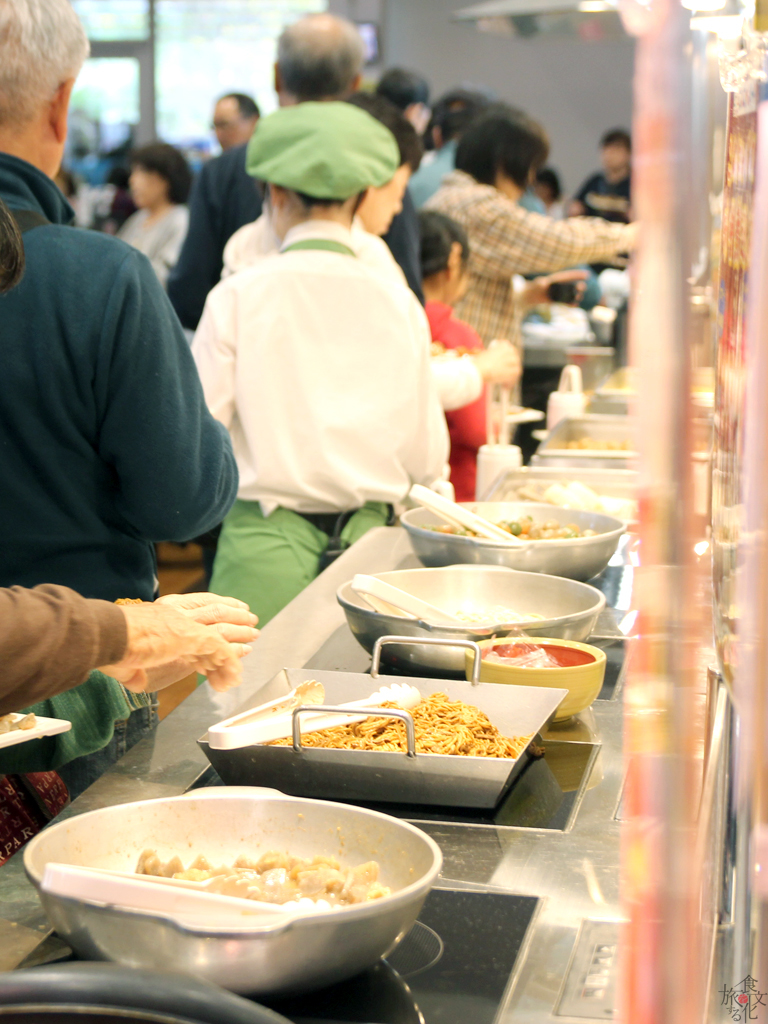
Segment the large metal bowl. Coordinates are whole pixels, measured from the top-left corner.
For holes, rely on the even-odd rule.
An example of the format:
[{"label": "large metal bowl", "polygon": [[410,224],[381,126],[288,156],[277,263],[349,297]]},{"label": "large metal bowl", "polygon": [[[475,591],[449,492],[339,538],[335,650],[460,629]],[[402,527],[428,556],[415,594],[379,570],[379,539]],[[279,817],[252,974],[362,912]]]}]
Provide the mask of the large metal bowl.
[{"label": "large metal bowl", "polygon": [[[568,579],[536,573],[521,572],[497,566],[456,565],[442,568],[399,570],[375,574],[380,579],[449,611],[459,608],[485,608],[503,605],[521,613],[530,612],[544,617],[513,624],[495,623],[487,628],[475,626],[434,626],[420,620],[375,611],[346,583],[337,592],[337,599],[344,610],[352,634],[369,653],[378,637],[390,635],[477,641],[524,632],[528,635],[582,641],[590,636],[606,603],[604,595],[594,587]],[[464,649],[429,645],[388,644],[382,648],[382,661],[389,666],[413,675],[465,678]]]},{"label": "large metal bowl", "polygon": [[401,523],[408,533],[417,556],[425,566],[435,567],[459,564],[496,565],[524,571],[542,573],[585,581],[597,575],[607,566],[625,530],[625,524],[619,520],[603,514],[561,508],[552,505],[527,502],[468,503],[466,507],[492,521],[509,520],[528,514],[538,523],[554,520],[562,524],[575,524],[581,529],[597,530],[597,536],[559,540],[540,540],[527,542],[525,547],[506,545],[483,539],[450,535],[429,529],[429,525],[442,525],[442,520],[429,510],[421,508],[408,511],[401,518]]},{"label": "large metal bowl", "polygon": [[[286,796],[276,791],[241,786],[196,791],[185,796],[115,806],[68,819],[41,832],[24,849],[24,867],[39,894],[52,926],[85,959],[112,960],[128,966],[184,972],[243,994],[295,993],[329,985],[354,975],[390,952],[411,928],[441,869],[442,857],[437,843],[415,827],[381,813],[340,804]],[[178,853],[186,863],[202,852],[214,863],[233,863],[237,856],[279,850],[303,857],[330,855],[351,866],[375,859],[380,865],[382,882],[392,888],[392,895],[369,903],[262,925],[220,930],[194,929],[170,918],[47,894],[39,888],[48,862],[134,871],[141,851],[154,848],[164,860]]]}]

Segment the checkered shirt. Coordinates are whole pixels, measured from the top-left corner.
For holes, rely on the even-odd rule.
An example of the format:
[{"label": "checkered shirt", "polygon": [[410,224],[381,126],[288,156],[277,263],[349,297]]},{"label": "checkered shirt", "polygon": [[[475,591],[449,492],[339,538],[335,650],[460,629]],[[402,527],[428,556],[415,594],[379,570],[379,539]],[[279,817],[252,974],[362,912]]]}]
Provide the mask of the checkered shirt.
[{"label": "checkered shirt", "polygon": [[524,209],[491,186],[479,184],[469,175],[461,171],[455,171],[445,177],[439,191],[426,203],[426,208],[441,212],[461,224],[467,233],[470,246],[470,284],[466,297],[456,307],[456,316],[473,326],[487,345],[493,338],[506,338],[521,345],[520,324],[525,311],[515,296],[513,275],[545,274],[580,264],[608,260],[629,248],[633,233],[627,226],[593,218],[572,218],[560,221]]}]

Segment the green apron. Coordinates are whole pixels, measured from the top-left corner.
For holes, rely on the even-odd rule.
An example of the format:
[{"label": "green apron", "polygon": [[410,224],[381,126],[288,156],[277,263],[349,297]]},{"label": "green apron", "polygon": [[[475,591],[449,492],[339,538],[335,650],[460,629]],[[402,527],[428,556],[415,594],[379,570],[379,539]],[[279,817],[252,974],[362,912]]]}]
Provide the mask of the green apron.
[{"label": "green apron", "polygon": [[[258,502],[238,499],[224,522],[219,540],[210,586],[211,592],[244,600],[259,618],[259,625],[263,626],[305,588],[318,574],[320,560],[329,543],[328,535],[293,511],[279,507],[265,518]],[[390,513],[389,506],[381,502],[369,502],[352,515],[341,533],[341,540],[352,544],[373,527],[387,525]]]},{"label": "green apron", "polygon": [[[224,522],[219,540],[210,586],[210,591],[245,601],[259,618],[259,625],[263,626],[305,588],[318,574],[321,559],[329,543],[329,536],[298,514],[280,506],[265,518],[258,502],[238,499]],[[389,506],[380,502],[369,502],[350,517],[341,534],[341,541],[351,544],[373,527],[387,525],[390,513]],[[355,257],[354,250],[339,242],[323,239],[307,239],[286,247],[283,252],[302,250],[325,250]]]}]

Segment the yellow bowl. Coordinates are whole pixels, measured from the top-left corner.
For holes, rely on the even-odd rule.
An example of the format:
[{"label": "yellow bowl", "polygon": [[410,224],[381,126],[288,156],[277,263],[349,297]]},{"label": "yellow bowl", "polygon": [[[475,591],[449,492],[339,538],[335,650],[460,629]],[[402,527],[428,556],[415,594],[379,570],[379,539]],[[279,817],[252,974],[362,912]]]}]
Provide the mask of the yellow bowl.
[{"label": "yellow bowl", "polygon": [[[479,642],[480,649],[511,647],[520,644],[569,649],[572,653],[567,656],[563,654],[553,656],[575,663],[549,668],[521,667],[482,659],[479,679],[483,682],[520,685],[567,688],[569,692],[560,704],[554,717],[555,722],[563,721],[582,711],[591,705],[601,690],[605,673],[606,659],[605,653],[597,647],[574,641],[536,637],[526,638],[496,638]],[[465,664],[467,680],[471,678],[472,654],[467,650]]]}]

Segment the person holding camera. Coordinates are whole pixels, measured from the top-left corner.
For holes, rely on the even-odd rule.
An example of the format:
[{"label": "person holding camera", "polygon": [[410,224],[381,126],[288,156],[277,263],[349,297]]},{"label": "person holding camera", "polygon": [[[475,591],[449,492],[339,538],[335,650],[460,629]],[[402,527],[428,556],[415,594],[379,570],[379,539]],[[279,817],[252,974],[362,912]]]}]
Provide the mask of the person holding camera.
[{"label": "person holding camera", "polygon": [[[563,268],[611,259],[636,247],[637,224],[617,224],[594,218],[577,218],[560,221],[523,209],[518,202],[549,155],[549,143],[542,126],[525,115],[501,104],[488,108],[464,133],[456,151],[456,170],[444,179],[442,186],[425,206],[457,221],[466,231],[471,251],[469,262],[469,284],[465,297],[456,306],[457,316],[471,325],[486,344],[501,336],[521,345],[520,324],[527,307],[555,300],[550,286],[579,282],[587,276],[584,271]],[[545,275],[526,282],[521,275]],[[578,283],[570,301],[578,298]]]}]

